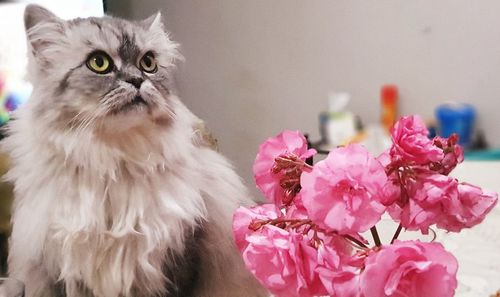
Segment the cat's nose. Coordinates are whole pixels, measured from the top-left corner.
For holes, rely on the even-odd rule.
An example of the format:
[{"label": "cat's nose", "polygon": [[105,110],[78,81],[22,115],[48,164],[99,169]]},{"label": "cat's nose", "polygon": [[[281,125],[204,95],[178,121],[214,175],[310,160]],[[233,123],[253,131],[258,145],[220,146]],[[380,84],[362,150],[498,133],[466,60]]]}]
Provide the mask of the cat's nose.
[{"label": "cat's nose", "polygon": [[126,82],[131,84],[136,87],[134,88],[140,89],[142,82],[143,84],[144,79],[140,77],[132,77],[134,78],[127,79]]}]

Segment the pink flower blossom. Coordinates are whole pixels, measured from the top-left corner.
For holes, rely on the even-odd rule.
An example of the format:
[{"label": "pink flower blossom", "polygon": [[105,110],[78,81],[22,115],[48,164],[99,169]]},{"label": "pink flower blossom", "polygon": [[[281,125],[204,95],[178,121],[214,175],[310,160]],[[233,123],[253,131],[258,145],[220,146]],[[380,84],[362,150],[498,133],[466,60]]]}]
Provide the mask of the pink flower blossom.
[{"label": "pink flower blossom", "polygon": [[300,190],[300,176],[303,170],[305,160],[315,154],[315,150],[307,148],[307,142],[304,136],[298,131],[285,130],[278,135],[265,141],[260,147],[253,166],[254,175],[257,186],[269,201],[279,206],[285,205],[289,205]]},{"label": "pink flower blossom", "polygon": [[454,232],[458,232],[465,228],[470,228],[482,222],[487,214],[491,211],[498,201],[498,193],[484,192],[481,188],[465,183],[458,184],[458,199],[451,201],[445,205],[445,209],[444,210],[446,213],[437,225],[440,228]]},{"label": "pink flower blossom", "polygon": [[440,221],[445,213],[445,205],[452,205],[458,198],[458,189],[457,191],[458,182],[454,179],[444,175],[427,172],[428,173],[418,175],[416,180],[408,180],[405,189],[402,195],[403,202],[394,204],[389,208],[389,212],[393,219],[400,222],[403,227],[410,230],[420,230],[427,235],[430,226],[435,224]]},{"label": "pink flower blossom", "polygon": [[390,148],[378,156],[377,159],[385,168],[387,174],[389,171],[388,177],[388,181],[384,186],[380,201],[384,206],[390,206],[400,199],[401,195],[400,190],[400,183],[398,179],[396,170],[391,170],[391,161]]},{"label": "pink flower blossom", "polygon": [[369,229],[378,222],[386,207],[380,203],[383,188],[388,180],[383,167],[363,146],[352,144],[346,147],[333,150],[326,159],[317,163],[311,172],[302,174],[301,183],[303,188],[301,194],[303,203],[308,212],[310,219],[324,228],[337,231],[342,234],[349,234],[363,232]]},{"label": "pink flower blossom", "polygon": [[[359,297],[359,268],[351,265],[350,249],[346,254],[346,250],[341,247],[333,248],[328,245],[323,245],[318,248],[318,265],[316,269],[323,285],[331,297]],[[345,241],[340,242],[340,244],[345,243]]]},{"label": "pink flower blossom", "polygon": [[434,145],[432,141],[428,137],[428,131],[423,121],[417,116],[410,116],[404,117],[397,121],[391,131],[391,136],[393,141],[393,145],[390,152],[392,161],[400,161],[404,163],[409,163],[422,165],[431,162],[436,162],[443,159],[443,151]]},{"label": "pink flower blossom", "polygon": [[301,234],[281,229],[277,227],[269,225],[265,225],[258,231],[247,237],[248,245],[243,252],[243,258],[246,266],[262,284],[277,296],[289,297],[300,296],[302,297],[327,295],[327,293],[320,279],[318,274],[315,270],[317,265],[318,257],[318,251],[309,244],[309,240]]},{"label": "pink flower blossom", "polygon": [[[408,180],[403,192],[395,190],[401,196],[402,200],[395,203],[388,208],[389,212],[393,219],[400,222],[405,229],[414,230],[419,230],[426,234],[430,226],[436,224],[438,228],[453,232],[458,232],[464,228],[469,228],[479,224],[497,203],[498,197],[496,193],[483,192],[481,188],[469,184],[463,183],[459,184],[457,180],[448,176],[427,171],[416,175],[414,179]],[[384,190],[387,192],[387,186]]]},{"label": "pink flower blossom", "polygon": [[444,155],[442,159],[438,162],[430,164],[430,168],[435,171],[442,174],[447,175],[460,163],[464,161],[463,149],[458,143],[458,135],[454,134],[449,137],[450,138],[435,137],[433,141],[434,145],[442,150]]},{"label": "pink flower blossom", "polygon": [[381,203],[384,205],[388,207],[399,201],[401,198],[401,188],[399,184],[399,182],[395,177],[395,175],[390,175],[388,178],[388,183],[384,186],[382,194]]},{"label": "pink flower blossom", "polygon": [[309,218],[307,212],[302,203],[301,193],[298,193],[294,200],[294,204],[287,208],[286,210],[286,214],[285,216],[290,219],[307,219]]},{"label": "pink flower blossom", "polygon": [[[244,250],[248,244],[246,237],[253,232],[251,224],[257,221],[264,221],[268,220],[275,219],[282,216],[280,210],[273,204],[263,204],[263,205],[252,207],[254,208],[239,207],[233,215],[233,232],[236,244],[240,251]],[[254,229],[258,229],[257,226],[253,226]]]},{"label": "pink flower blossom", "polygon": [[312,167],[305,164],[305,160],[314,154],[315,150],[308,150],[306,140],[298,131],[285,131],[261,145],[253,167],[257,185],[271,203],[251,208],[240,207],[233,216],[233,230],[236,244],[241,252],[246,266],[262,284],[278,297],[310,296],[351,297],[452,297],[457,286],[456,276],[458,264],[455,258],[438,243],[423,243],[419,241],[396,241],[391,245],[369,248],[368,243],[359,233],[366,231],[376,224],[385,210],[405,228],[426,233],[432,225],[454,232],[479,224],[497,203],[498,195],[469,184],[459,182],[448,175],[463,159],[463,152],[456,137],[427,139],[428,131],[420,117],[411,116],[400,119],[391,131],[394,146],[376,159],[363,147],[355,144],[333,150],[325,159]]},{"label": "pink flower blossom", "polygon": [[391,162],[391,160],[390,149],[387,149],[379,155],[376,159],[380,162],[382,166],[387,167]]},{"label": "pink flower blossom", "polygon": [[365,269],[361,275],[360,282],[363,297],[398,297],[402,296],[413,297],[453,297],[457,284],[456,275],[458,267],[458,263],[454,256],[445,250],[441,244],[437,243],[424,243],[417,241],[396,241],[394,244],[382,247],[382,249],[369,255],[365,263]]}]

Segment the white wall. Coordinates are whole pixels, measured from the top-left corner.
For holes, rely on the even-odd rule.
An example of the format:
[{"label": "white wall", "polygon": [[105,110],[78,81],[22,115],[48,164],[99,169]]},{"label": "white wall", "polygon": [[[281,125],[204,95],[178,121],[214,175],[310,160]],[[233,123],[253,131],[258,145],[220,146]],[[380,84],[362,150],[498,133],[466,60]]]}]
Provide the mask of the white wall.
[{"label": "white wall", "polygon": [[500,1],[493,0],[473,1],[468,0],[412,1],[313,0],[197,0],[114,0],[109,4],[111,12],[131,18],[141,18],[159,9],[163,11],[169,29],[181,44],[186,61],[179,69],[178,82],[180,94],[188,106],[208,123],[220,140],[223,152],[234,161],[239,171],[251,185],[251,167],[259,142],[285,128],[298,129],[317,135],[317,114],[326,107],[326,95],[328,91],[347,91],[353,94],[352,110],[360,115],[365,122],[377,121],[379,117],[378,91],[381,85],[388,82],[398,84],[401,92],[401,112],[406,113],[417,113],[430,118],[436,105],[442,101],[455,100],[474,103],[480,113],[480,126],[487,128],[487,136],[491,143],[500,147],[500,126],[497,119],[500,107]]},{"label": "white wall", "polygon": [[4,75],[6,79],[6,88],[8,92],[15,91],[17,95],[27,98],[31,92],[31,85],[24,81],[27,63],[26,44],[26,38],[23,19],[25,6],[30,3],[35,3],[43,6],[49,9],[62,18],[67,19],[78,17],[95,16],[103,16],[103,7],[102,0],[63,0],[23,0],[3,2],[0,0],[0,32],[0,74]]},{"label": "white wall", "polygon": [[33,3],[41,5],[52,11],[62,18],[67,19],[78,17],[95,16],[103,16],[103,6],[101,0],[73,0],[70,2],[66,0],[21,0],[19,1],[11,1],[3,3],[0,2],[0,37],[0,71],[4,73],[11,78],[18,79],[24,77],[27,63],[26,56],[26,40],[23,19],[25,6],[30,3]]}]

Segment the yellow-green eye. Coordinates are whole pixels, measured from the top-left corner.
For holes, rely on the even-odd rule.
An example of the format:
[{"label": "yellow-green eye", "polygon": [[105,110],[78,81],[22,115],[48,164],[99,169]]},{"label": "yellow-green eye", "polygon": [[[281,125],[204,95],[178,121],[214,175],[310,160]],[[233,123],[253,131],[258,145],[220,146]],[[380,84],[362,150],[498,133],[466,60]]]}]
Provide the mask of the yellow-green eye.
[{"label": "yellow-green eye", "polygon": [[141,59],[139,62],[139,68],[144,71],[149,73],[153,73],[157,71],[158,67],[153,53],[151,52],[147,52]]},{"label": "yellow-green eye", "polygon": [[98,73],[99,74],[105,74],[111,72],[111,71],[113,67],[113,61],[105,52],[99,51],[96,52],[92,53],[87,60],[87,67],[94,72]]}]

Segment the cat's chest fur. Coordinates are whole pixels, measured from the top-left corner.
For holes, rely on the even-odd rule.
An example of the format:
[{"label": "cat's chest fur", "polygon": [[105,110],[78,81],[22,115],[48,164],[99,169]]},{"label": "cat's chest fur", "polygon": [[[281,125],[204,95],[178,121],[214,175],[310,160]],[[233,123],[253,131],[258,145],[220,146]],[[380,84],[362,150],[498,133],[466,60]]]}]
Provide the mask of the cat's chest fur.
[{"label": "cat's chest fur", "polygon": [[[184,253],[186,241],[190,242],[205,215],[203,198],[196,181],[196,172],[185,166],[176,170],[168,170],[160,166],[148,171],[129,164],[122,164],[116,176],[98,177],[91,170],[84,168],[75,168],[70,175],[57,175],[52,178],[54,196],[65,195],[65,199],[57,199],[49,213],[50,223],[48,227],[44,255],[46,265],[54,265],[59,274],[57,277],[63,279],[69,296],[78,296],[82,286],[86,286],[98,296],[126,296],[135,290],[143,291],[148,290],[153,295],[163,290],[170,280],[165,279],[165,266],[178,264]],[[187,175],[193,179],[185,179]]]}]

